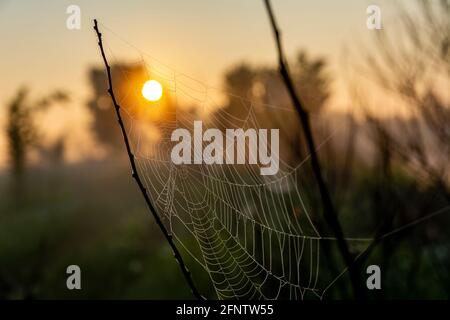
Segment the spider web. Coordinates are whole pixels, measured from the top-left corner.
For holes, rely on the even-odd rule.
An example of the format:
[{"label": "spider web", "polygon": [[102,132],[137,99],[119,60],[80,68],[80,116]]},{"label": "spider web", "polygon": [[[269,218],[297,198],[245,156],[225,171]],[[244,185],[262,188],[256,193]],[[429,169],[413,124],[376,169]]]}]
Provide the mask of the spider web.
[{"label": "spider web", "polygon": [[[315,221],[319,220],[319,211],[311,207],[308,200],[311,194],[302,183],[302,173],[309,156],[294,165],[280,156],[280,170],[275,176],[260,176],[260,166],[247,164],[239,165],[174,165],[170,159],[170,152],[174,144],[170,138],[172,131],[178,128],[192,129],[194,120],[203,120],[203,132],[209,128],[220,128],[265,129],[297,120],[293,109],[247,99],[204,84],[183,73],[172,68],[140,50],[103,25],[110,35],[118,39],[139,56],[138,64],[144,66],[146,79],[156,79],[163,84],[166,100],[144,107],[124,104],[131,92],[119,97],[119,102],[140,176],[163,222],[179,248],[190,258],[189,263],[198,265],[206,272],[217,299],[303,299],[310,295],[321,299],[329,288],[347,271],[347,267],[331,277],[328,273],[321,279],[323,265],[320,261],[324,242],[335,242],[336,238],[320,235]],[[362,254],[373,238],[345,238],[350,242],[357,243]],[[221,107],[224,103],[240,105],[240,112],[238,116]],[[426,216],[424,220],[448,210],[444,209]],[[283,136],[280,134],[280,154],[283,154]],[[118,62],[107,43],[108,55]],[[125,81],[132,81],[126,73],[121,74]],[[388,236],[404,228],[399,228],[382,237]],[[331,135],[317,147],[328,143]],[[155,116],[154,111],[165,114]]]},{"label": "spider web", "polygon": [[[252,165],[233,166],[219,165],[174,165],[162,151],[171,149],[162,145],[174,145],[168,137],[161,141],[157,150],[150,156],[137,146],[135,152],[137,163],[146,186],[155,202],[160,214],[174,237],[182,246],[208,273],[218,298],[276,299],[281,296],[297,299],[303,297],[306,290],[315,292],[319,273],[320,236],[310,218],[310,214],[303,200],[298,173],[301,167],[293,168],[280,161],[287,169],[270,180],[259,175],[259,167]],[[248,109],[248,116],[244,119],[238,119],[241,128],[260,128],[251,105],[243,103]],[[192,122],[188,116],[177,113],[176,122],[167,123],[161,129],[171,131],[178,127],[188,127]],[[213,113],[209,123],[213,129],[216,122],[227,121]],[[130,130],[129,134],[139,141],[142,134],[139,130]],[[178,79],[176,95],[185,94],[181,88],[185,85]],[[304,214],[303,219],[298,218],[295,213],[299,210]],[[196,241],[186,241],[190,236]]]}]

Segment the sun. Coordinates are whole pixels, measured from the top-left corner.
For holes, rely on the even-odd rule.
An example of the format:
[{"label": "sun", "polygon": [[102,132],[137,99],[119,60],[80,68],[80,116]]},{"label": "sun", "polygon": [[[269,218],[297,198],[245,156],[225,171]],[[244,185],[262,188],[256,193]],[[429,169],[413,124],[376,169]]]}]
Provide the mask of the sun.
[{"label": "sun", "polygon": [[154,80],[147,80],[149,81],[145,82],[142,88],[142,94],[143,96],[146,100],[154,102],[159,100],[162,96],[163,90],[162,86],[158,81]]}]

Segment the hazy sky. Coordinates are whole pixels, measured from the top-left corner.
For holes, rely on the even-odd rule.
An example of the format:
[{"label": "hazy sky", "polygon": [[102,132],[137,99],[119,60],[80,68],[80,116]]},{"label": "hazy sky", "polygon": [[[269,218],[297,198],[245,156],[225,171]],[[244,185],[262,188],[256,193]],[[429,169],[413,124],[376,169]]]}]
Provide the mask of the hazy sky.
[{"label": "hazy sky", "polygon": [[[224,69],[239,61],[245,60],[255,63],[272,63],[276,61],[273,39],[262,0],[229,0],[225,1],[203,0],[187,1],[183,0],[77,1],[23,1],[3,1],[0,10],[0,37],[2,41],[0,67],[3,76],[1,80],[1,101],[10,97],[20,84],[26,84],[34,90],[46,90],[59,86],[67,87],[80,94],[85,93],[87,67],[101,63],[92,27],[92,18],[95,17],[130,43],[179,70],[209,84],[218,84]],[[361,0],[334,1],[328,0],[302,1],[298,0],[281,0],[272,2],[283,33],[283,40],[288,54],[292,54],[299,48],[305,47],[313,53],[332,55],[339,51],[346,42],[351,42],[355,36],[362,37],[369,31],[365,28],[367,1]],[[66,28],[66,7],[74,3],[81,7],[82,27],[80,31],[71,31]],[[114,37],[106,41],[117,58],[122,57],[120,47],[114,48]]]},{"label": "hazy sky", "polygon": [[[209,85],[219,87],[225,69],[241,61],[248,61],[254,64],[276,63],[276,53],[267,15],[262,0],[229,0],[225,1],[209,0],[145,0],[109,1],[105,0],[65,1],[0,0],[1,78],[0,102],[3,106],[10,100],[21,85],[27,85],[35,95],[47,92],[56,88],[62,88],[71,92],[74,106],[66,112],[57,114],[55,122],[83,129],[73,123],[85,121],[81,106],[87,100],[89,93],[87,71],[90,66],[101,65],[100,57],[95,35],[92,28],[92,21],[94,17],[134,46],[171,66]],[[272,2],[283,36],[283,40],[287,54],[292,57],[299,48],[306,48],[310,53],[323,55],[329,59],[332,71],[336,71],[337,62],[343,47],[354,44],[355,40],[367,38],[370,32],[366,27],[366,7],[374,1],[356,0],[335,1],[331,0],[276,0]],[[140,59],[137,51],[124,50],[123,42],[105,31],[105,42],[117,59]],[[67,8],[71,3],[81,6],[82,23],[81,30],[70,30],[66,28]],[[0,125],[4,124],[4,107],[0,113]],[[389,14],[383,10],[383,18]]]}]

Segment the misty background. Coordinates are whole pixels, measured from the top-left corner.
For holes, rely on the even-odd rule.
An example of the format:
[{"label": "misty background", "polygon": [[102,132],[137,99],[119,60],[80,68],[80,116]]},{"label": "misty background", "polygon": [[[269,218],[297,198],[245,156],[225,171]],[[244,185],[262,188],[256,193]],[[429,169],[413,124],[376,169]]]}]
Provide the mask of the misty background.
[{"label": "misty background", "polygon": [[[82,12],[82,30],[70,32],[65,27],[67,1],[45,3],[1,1],[0,6],[0,33],[2,37],[0,139],[0,297],[8,299],[71,298],[192,298],[169,248],[148,213],[144,202],[132,179],[116,117],[107,94],[107,83],[91,20],[95,16],[108,27],[104,34],[112,65],[115,90],[125,109],[145,126],[147,151],[151,156],[153,150],[166,157],[171,150],[162,144],[174,122],[187,127],[192,122],[179,119],[201,119],[220,129],[239,125],[234,119],[244,119],[246,110],[254,108],[259,126],[266,128],[281,128],[281,158],[293,167],[308,157],[304,138],[278,70],[276,53],[266,12],[260,1],[201,2],[189,4],[179,1],[133,1],[127,4],[79,1]],[[383,290],[368,293],[372,299],[424,298],[445,299],[450,295],[448,217],[450,194],[449,168],[450,144],[450,3],[445,1],[381,2],[383,29],[371,31],[366,28],[366,2],[349,0],[342,3],[325,1],[303,4],[293,1],[273,1],[296,88],[309,113],[325,176],[345,234],[350,237],[377,237],[419,221],[417,225],[389,237],[373,246],[361,262],[361,279],[365,279],[365,265],[379,264],[383,274]],[[140,95],[142,84],[149,78],[148,69],[168,74],[167,61],[171,67],[215,88],[209,94],[218,103],[201,105],[193,99],[178,102],[168,92],[155,110]],[[306,196],[312,209],[322,207],[307,160],[302,175],[302,184],[310,187]],[[83,291],[67,291],[65,268],[76,263],[82,268]],[[214,296],[209,280],[189,257],[187,262],[205,295]],[[347,298],[351,296],[347,277],[342,277],[324,298]],[[329,267],[322,277],[332,278],[333,269],[346,267],[332,252],[321,261]],[[161,77],[164,88],[169,92],[172,84]],[[322,224],[318,208],[315,223]],[[355,254],[362,248],[350,247]],[[326,225],[322,225],[325,235],[329,233]]]}]

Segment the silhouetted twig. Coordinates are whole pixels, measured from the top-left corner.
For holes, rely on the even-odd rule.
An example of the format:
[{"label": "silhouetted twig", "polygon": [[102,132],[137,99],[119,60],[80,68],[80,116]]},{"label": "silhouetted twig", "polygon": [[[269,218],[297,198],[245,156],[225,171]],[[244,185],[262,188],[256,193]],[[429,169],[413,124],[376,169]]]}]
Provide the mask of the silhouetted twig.
[{"label": "silhouetted twig", "polygon": [[356,299],[364,296],[364,290],[361,283],[357,268],[355,267],[354,260],[350,253],[348,246],[344,238],[342,229],[337,217],[328,189],[323,178],[321,169],[315,145],[311,128],[309,114],[306,110],[297,94],[286,63],[280,38],[280,33],[269,0],[265,0],[265,4],[270,20],[277,48],[278,54],[280,73],[297,112],[304,132],[310,154],[312,167],[318,186],[324,209],[324,216],[327,222],[337,239],[338,246],[345,262],[349,267],[349,274]]},{"label": "silhouetted twig", "polygon": [[107,73],[109,87],[108,92],[111,97],[115,110],[123,137],[132,170],[132,176],[136,182],[146,202],[146,203],[156,222],[173,251],[175,258],[179,264],[182,272],[194,296],[198,299],[203,300],[205,299],[198,291],[191,277],[191,273],[187,268],[178,249],[174,243],[172,235],[171,236],[162,222],[153,205],[141,180],[135,164],[135,157],[131,150],[129,141],[122,119],[120,111],[120,107],[116,100],[114,93],[112,84],[111,69],[107,61],[104,51],[102,41],[102,35],[99,31],[96,18],[94,20],[94,29],[96,32],[98,39],[98,43]]}]

